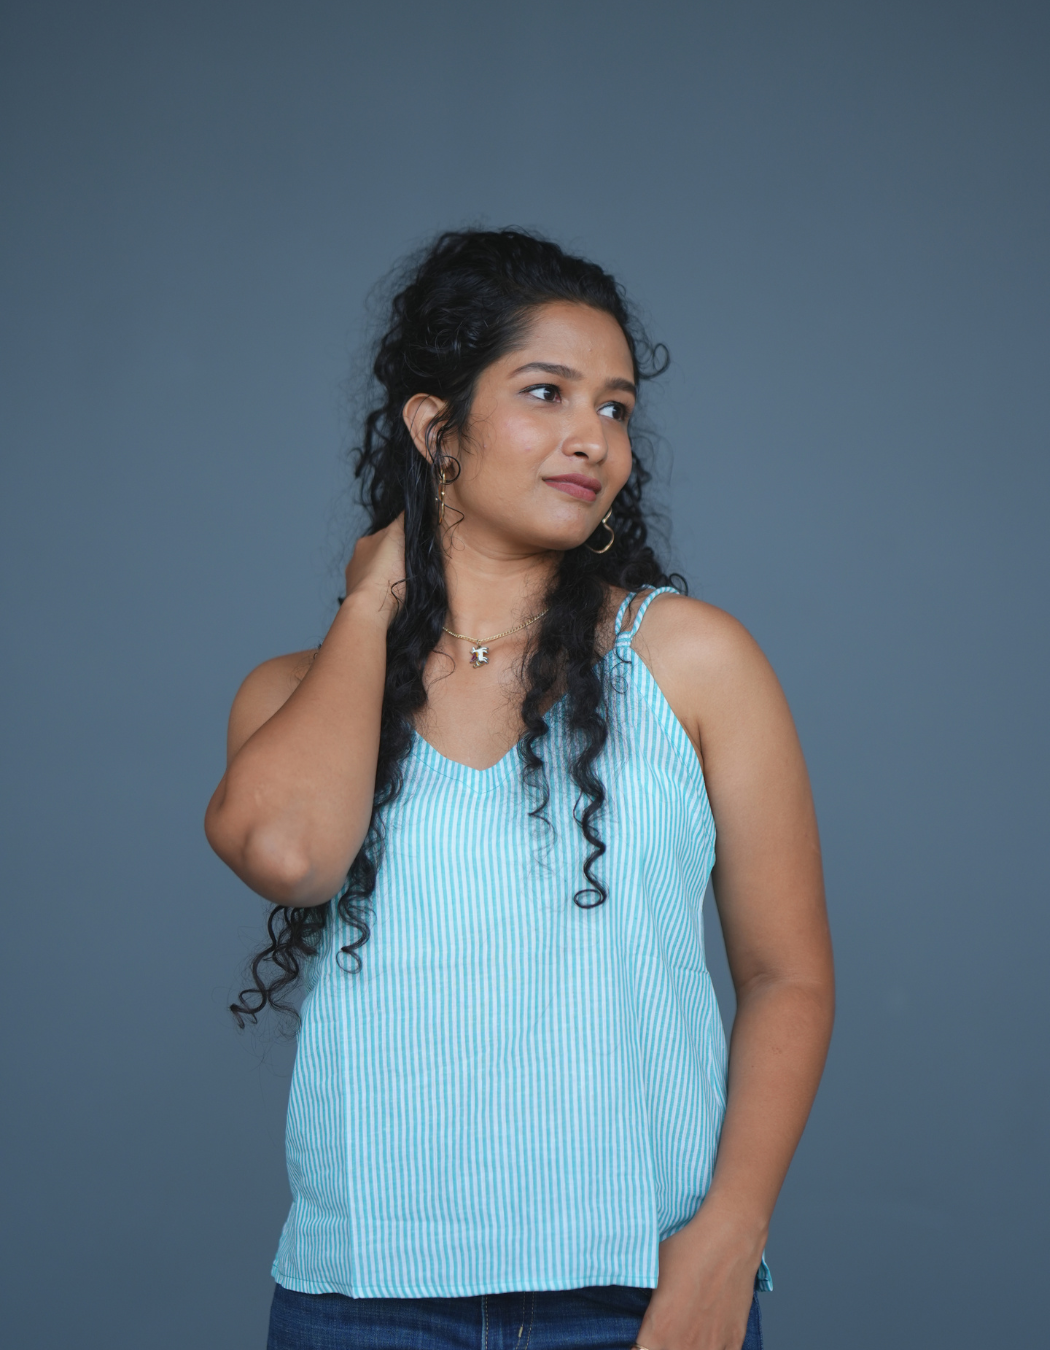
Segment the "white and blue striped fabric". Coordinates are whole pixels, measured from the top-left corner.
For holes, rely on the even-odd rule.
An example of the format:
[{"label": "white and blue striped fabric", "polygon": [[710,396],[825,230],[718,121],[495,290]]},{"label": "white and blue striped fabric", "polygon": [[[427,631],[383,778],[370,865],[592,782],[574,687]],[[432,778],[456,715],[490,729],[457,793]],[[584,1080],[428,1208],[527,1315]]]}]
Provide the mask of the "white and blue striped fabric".
[{"label": "white and blue striped fabric", "polygon": [[[293,1202],[271,1273],[289,1290],[375,1297],[457,1296],[615,1284],[656,1287],[659,1242],[691,1220],[709,1185],[725,1106],[726,1044],[704,953],[702,903],[714,860],[715,828],[696,751],[646,666],[629,646],[647,606],[663,586],[646,595],[630,631],[619,632],[631,595],[621,607],[607,664],[610,738],[596,766],[609,796],[595,824],[608,849],[594,867],[609,892],[605,902],[587,910],[574,903],[588,847],[572,811],[579,794],[566,769],[572,743],[562,700],[547,715],[550,732],[540,744],[551,794],[546,813],[557,834],[526,814],[537,799],[523,787],[517,748],[480,771],[447,759],[416,734],[402,792],[386,813],[386,844],[360,971],[350,974],[338,948],[357,935],[332,911],[321,950],[312,960],[289,1103],[286,1148]],[[764,1262],[758,1287],[770,1287]]]}]

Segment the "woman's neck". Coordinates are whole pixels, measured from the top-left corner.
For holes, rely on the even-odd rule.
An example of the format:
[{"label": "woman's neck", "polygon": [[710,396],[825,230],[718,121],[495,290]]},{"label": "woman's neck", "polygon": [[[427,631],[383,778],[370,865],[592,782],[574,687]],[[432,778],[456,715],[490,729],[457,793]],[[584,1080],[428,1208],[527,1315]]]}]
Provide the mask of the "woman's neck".
[{"label": "woman's neck", "polygon": [[461,536],[445,551],[445,576],[448,599],[448,613],[444,625],[468,636],[480,638],[526,620],[540,611],[551,580],[558,567],[561,555],[553,551],[525,554],[490,546],[482,547]]}]

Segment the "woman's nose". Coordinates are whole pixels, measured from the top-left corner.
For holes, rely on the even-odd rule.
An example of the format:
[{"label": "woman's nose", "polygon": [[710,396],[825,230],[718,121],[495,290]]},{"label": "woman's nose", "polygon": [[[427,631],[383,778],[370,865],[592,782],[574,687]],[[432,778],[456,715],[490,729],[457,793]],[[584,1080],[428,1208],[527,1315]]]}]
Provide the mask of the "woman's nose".
[{"label": "woman's nose", "polygon": [[592,411],[589,415],[585,413],[576,417],[565,443],[566,452],[594,459],[604,458],[607,453],[607,444],[601,417],[598,413]]}]

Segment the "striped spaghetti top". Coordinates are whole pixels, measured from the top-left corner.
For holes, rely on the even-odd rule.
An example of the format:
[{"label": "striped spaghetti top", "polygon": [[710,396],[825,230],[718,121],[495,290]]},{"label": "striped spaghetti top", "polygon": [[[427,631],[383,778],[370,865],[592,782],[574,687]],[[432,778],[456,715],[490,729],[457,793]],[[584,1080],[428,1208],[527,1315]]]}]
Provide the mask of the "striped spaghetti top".
[{"label": "striped spaghetti top", "polygon": [[[714,860],[715,828],[696,751],[631,641],[660,586],[646,595],[630,630],[620,631],[631,594],[617,613],[615,643],[605,657],[609,737],[595,766],[608,795],[595,824],[608,849],[593,867],[608,892],[604,903],[574,904],[588,847],[573,812],[579,794],[567,770],[573,744],[562,699],[547,712],[549,733],[537,747],[546,765],[552,831],[526,813],[539,799],[522,782],[517,746],[492,767],[478,770],[448,759],[415,733],[400,796],[385,810],[385,844],[360,971],[350,974],[338,949],[358,935],[332,909],[321,947],[310,961],[287,1118],[286,1153],[293,1201],[271,1273],[289,1290],[367,1297],[457,1296],[615,1284],[656,1287],[659,1243],[692,1219],[710,1183],[725,1104],[726,1044],[704,953],[702,904]],[[770,1287],[764,1262],[757,1285]]]}]

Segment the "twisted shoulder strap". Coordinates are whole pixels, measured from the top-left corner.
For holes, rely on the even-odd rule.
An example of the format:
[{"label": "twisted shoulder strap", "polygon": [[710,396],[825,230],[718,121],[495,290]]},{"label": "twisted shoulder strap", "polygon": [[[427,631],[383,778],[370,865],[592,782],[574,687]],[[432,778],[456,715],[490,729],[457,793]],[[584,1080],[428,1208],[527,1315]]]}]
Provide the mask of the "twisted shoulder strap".
[{"label": "twisted shoulder strap", "polygon": [[621,606],[616,618],[616,644],[624,646],[629,645],[638,630],[649,603],[658,595],[664,593],[679,594],[673,586],[664,586],[650,589],[638,609],[630,629],[621,631],[620,627],[630,603],[639,592],[632,592],[628,594]]}]

